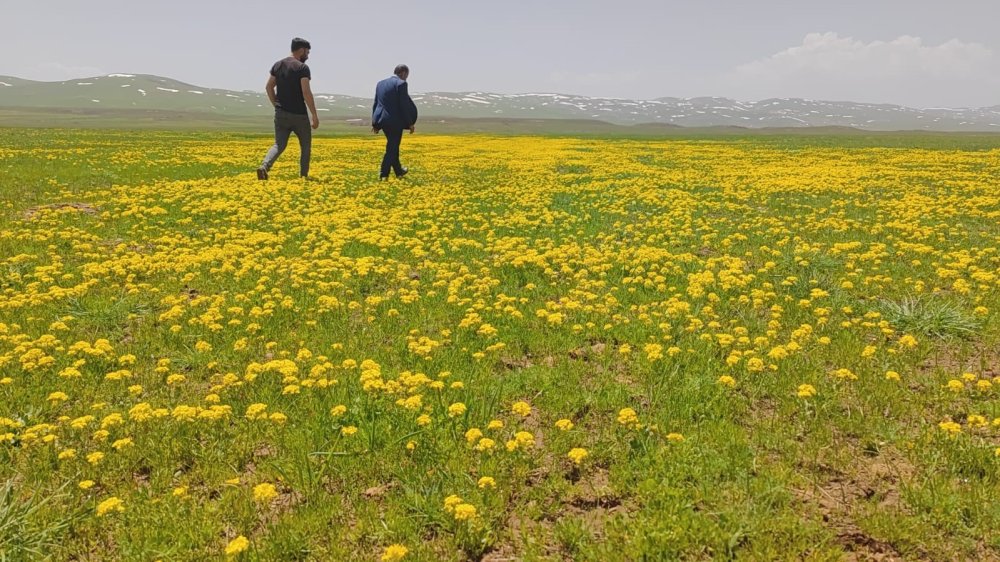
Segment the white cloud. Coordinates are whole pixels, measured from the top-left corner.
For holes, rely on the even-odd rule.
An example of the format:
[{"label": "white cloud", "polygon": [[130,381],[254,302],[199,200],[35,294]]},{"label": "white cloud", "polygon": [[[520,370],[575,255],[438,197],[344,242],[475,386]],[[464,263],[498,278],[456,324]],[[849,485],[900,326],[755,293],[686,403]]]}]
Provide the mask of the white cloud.
[{"label": "white cloud", "polygon": [[740,92],[745,99],[758,99],[770,97],[803,97],[817,99],[883,102],[922,107],[931,106],[980,106],[1000,104],[1000,83],[997,79],[1000,66],[992,50],[979,43],[968,43],[953,39],[938,45],[927,45],[921,38],[905,35],[890,41],[864,41],[831,33],[809,33],[800,45],[789,48],[765,58],[741,65],[722,80],[724,86],[732,92]]}]

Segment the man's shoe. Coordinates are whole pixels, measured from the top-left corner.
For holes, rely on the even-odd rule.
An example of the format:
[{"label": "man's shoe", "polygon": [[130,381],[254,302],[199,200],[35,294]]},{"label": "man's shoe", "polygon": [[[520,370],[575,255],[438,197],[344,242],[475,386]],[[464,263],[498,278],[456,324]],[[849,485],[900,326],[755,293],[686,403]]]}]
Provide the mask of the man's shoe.
[{"label": "man's shoe", "polygon": [[258,180],[265,180],[269,179],[268,172],[265,168],[261,167],[257,169],[257,176]]},{"label": "man's shoe", "polygon": [[401,173],[397,174],[396,178],[401,178],[407,174],[408,172],[408,168],[404,167],[403,167]]},{"label": "man's shoe", "polygon": [[387,176],[379,176],[379,180],[382,181],[386,181],[390,178]]}]

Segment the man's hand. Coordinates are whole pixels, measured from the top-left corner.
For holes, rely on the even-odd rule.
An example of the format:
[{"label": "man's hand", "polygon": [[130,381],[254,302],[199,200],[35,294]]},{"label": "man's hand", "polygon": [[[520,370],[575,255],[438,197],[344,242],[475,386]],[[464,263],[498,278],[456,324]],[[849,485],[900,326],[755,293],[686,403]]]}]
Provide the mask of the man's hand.
[{"label": "man's hand", "polygon": [[371,129],[373,134],[377,134],[380,132],[380,128],[378,126],[374,125],[372,125]]},{"label": "man's hand", "polygon": [[409,128],[410,133],[413,134],[415,131],[415,125],[411,125]]},{"label": "man's hand", "polygon": [[317,115],[313,114],[312,119],[312,129],[318,129],[319,127],[319,120]]}]

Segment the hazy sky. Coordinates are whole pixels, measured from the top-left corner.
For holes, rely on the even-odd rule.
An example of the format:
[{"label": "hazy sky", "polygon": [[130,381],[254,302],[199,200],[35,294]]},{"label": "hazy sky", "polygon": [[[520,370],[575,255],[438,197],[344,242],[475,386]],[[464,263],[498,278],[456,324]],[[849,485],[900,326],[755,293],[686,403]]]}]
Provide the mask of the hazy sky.
[{"label": "hazy sky", "polygon": [[313,91],[367,96],[398,61],[410,64],[412,91],[554,92],[629,98],[722,96],[745,100],[786,97],[897,103],[915,107],[1000,105],[1000,0],[499,0],[381,0],[273,1],[173,0],[149,3],[133,0],[55,0],[25,2],[3,0],[4,26],[0,38],[0,74],[43,80],[59,80],[112,73],[143,73],[163,75],[201,86],[261,90],[272,62],[286,55],[291,37],[298,35],[312,41]]}]

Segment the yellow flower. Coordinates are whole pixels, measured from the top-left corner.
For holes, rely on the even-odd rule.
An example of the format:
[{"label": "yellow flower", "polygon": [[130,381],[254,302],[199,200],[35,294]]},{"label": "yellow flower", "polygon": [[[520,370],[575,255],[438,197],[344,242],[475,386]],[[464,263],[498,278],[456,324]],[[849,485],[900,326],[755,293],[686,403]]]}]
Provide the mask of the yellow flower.
[{"label": "yellow flower", "polygon": [[267,483],[263,483],[253,487],[253,496],[254,500],[260,503],[268,503],[279,495],[274,485]]},{"label": "yellow flower", "polygon": [[471,443],[483,437],[483,434],[481,430],[477,428],[471,428],[465,432],[465,437],[468,443]]},{"label": "yellow flower", "polygon": [[523,417],[527,417],[531,412],[532,408],[527,402],[520,401],[513,404],[512,408],[512,412],[519,415]]},{"label": "yellow flower", "polygon": [[577,465],[581,464],[584,458],[588,456],[588,451],[583,448],[573,448],[567,453],[567,457]]},{"label": "yellow flower", "polygon": [[488,438],[481,438],[475,447],[475,449],[479,451],[486,452],[492,451],[495,445],[495,440]]},{"label": "yellow flower", "polygon": [[900,376],[898,372],[894,371],[887,371],[885,375],[886,380],[891,380],[898,381],[900,380]]},{"label": "yellow flower", "polygon": [[979,415],[967,415],[967,424],[971,427],[987,427],[988,423],[987,419],[983,416]]},{"label": "yellow flower", "polygon": [[798,388],[797,395],[802,398],[806,398],[810,397],[815,396],[817,392],[815,388],[811,385],[807,384],[801,384]]},{"label": "yellow flower", "polygon": [[99,463],[105,456],[103,452],[94,452],[87,455],[86,459],[90,464],[95,465]]},{"label": "yellow flower", "polygon": [[462,503],[455,506],[454,511],[454,515],[455,519],[460,521],[474,519],[477,514],[477,510],[472,504]]},{"label": "yellow flower", "polygon": [[91,480],[83,480],[78,483],[78,487],[82,490],[87,490],[91,488],[95,485],[95,482]]},{"label": "yellow flower", "polygon": [[181,486],[173,489],[172,494],[175,497],[183,497],[187,495],[188,490],[188,486]]},{"label": "yellow flower", "polygon": [[504,423],[499,420],[491,420],[487,425],[487,430],[495,430],[500,429],[504,427]]},{"label": "yellow flower", "polygon": [[529,432],[525,431],[518,431],[514,436],[514,440],[519,448],[532,448],[535,444],[535,438],[533,434]]},{"label": "yellow flower", "polygon": [[768,357],[772,359],[778,360],[786,358],[789,354],[787,350],[784,346],[776,346],[768,352]]},{"label": "yellow flower", "polygon": [[564,418],[559,420],[555,423],[555,427],[563,431],[568,431],[572,429],[574,425],[572,421]]},{"label": "yellow flower", "polygon": [[953,392],[960,392],[964,389],[964,385],[961,381],[954,379],[949,380],[946,386],[947,389]]},{"label": "yellow flower", "polygon": [[857,380],[858,378],[853,372],[845,368],[834,370],[832,374],[836,377],[840,379],[853,380]]},{"label": "yellow flower", "polygon": [[420,426],[426,426],[431,423],[432,419],[429,415],[423,414],[417,418],[416,423]]},{"label": "yellow flower", "polygon": [[682,434],[678,433],[669,433],[666,437],[668,441],[675,442],[683,442],[685,439]]},{"label": "yellow flower", "polygon": [[66,460],[71,459],[76,457],[76,449],[67,449],[62,451],[58,455],[58,460]]},{"label": "yellow flower", "polygon": [[341,434],[344,436],[351,436],[357,433],[358,428],[354,426],[346,426],[341,428]]},{"label": "yellow flower", "polygon": [[639,424],[639,420],[636,412],[631,408],[624,408],[619,411],[617,419],[618,423],[633,428],[638,428]]},{"label": "yellow flower", "polygon": [[496,482],[494,478],[487,476],[483,476],[478,481],[478,487],[482,489],[488,488],[496,488]]},{"label": "yellow flower", "polygon": [[447,410],[448,416],[453,418],[459,416],[463,415],[467,409],[464,403],[458,402],[450,405]]},{"label": "yellow flower", "polygon": [[952,421],[948,420],[938,424],[940,429],[944,431],[953,437],[961,432],[961,425]]},{"label": "yellow flower", "polygon": [[131,438],[126,437],[126,438],[119,439],[113,442],[112,445],[113,448],[119,451],[134,444]]},{"label": "yellow flower", "polygon": [[99,503],[96,508],[96,514],[98,517],[102,517],[112,512],[124,512],[124,506],[122,500],[116,497],[111,497]]},{"label": "yellow flower", "polygon": [[330,412],[333,417],[338,417],[344,414],[347,410],[346,406],[342,405],[338,405],[333,407]]},{"label": "yellow flower", "polygon": [[444,510],[449,513],[453,513],[455,506],[463,503],[462,498],[456,495],[450,495],[444,499]]},{"label": "yellow flower", "polygon": [[723,375],[718,378],[717,382],[722,385],[727,387],[734,388],[736,384],[736,382],[734,378],[728,375]]},{"label": "yellow flower", "polygon": [[389,546],[385,549],[381,558],[381,562],[396,562],[403,559],[409,551],[405,546],[398,544],[394,544]]},{"label": "yellow flower", "polygon": [[249,548],[249,541],[244,535],[240,535],[228,543],[225,549],[225,556],[234,556],[245,551]]}]

